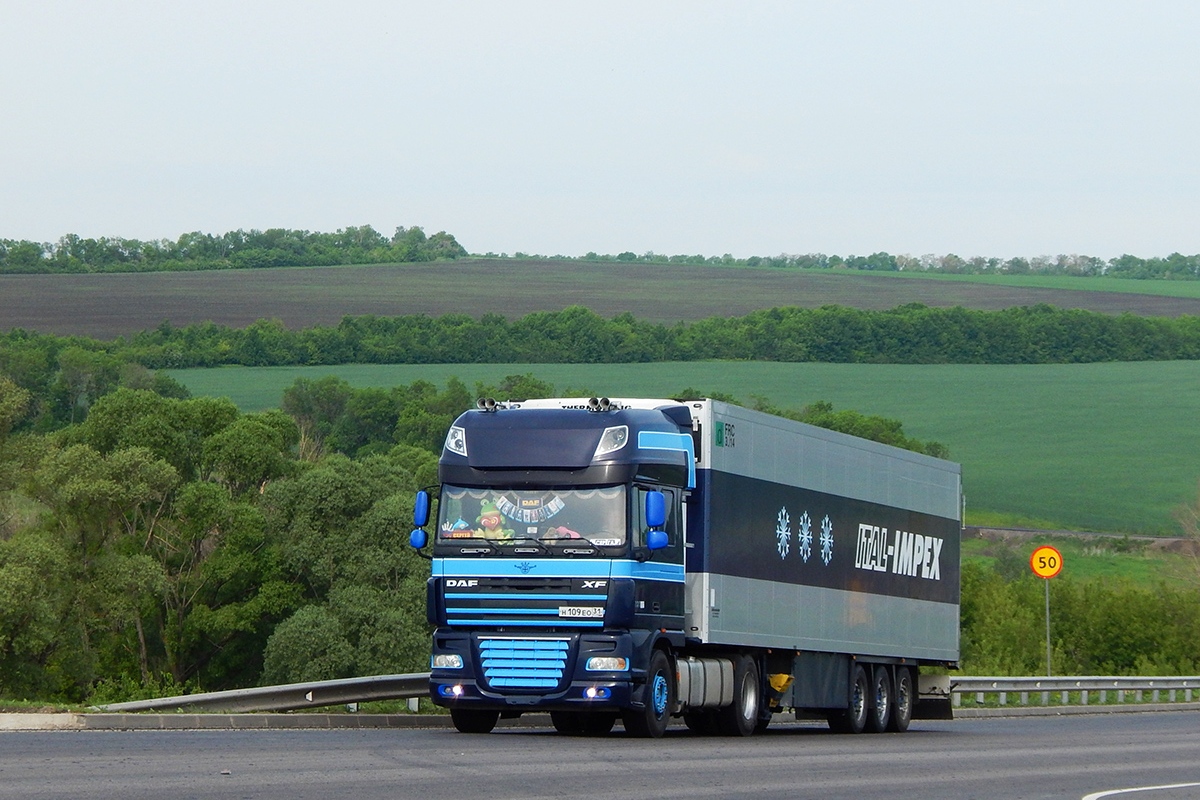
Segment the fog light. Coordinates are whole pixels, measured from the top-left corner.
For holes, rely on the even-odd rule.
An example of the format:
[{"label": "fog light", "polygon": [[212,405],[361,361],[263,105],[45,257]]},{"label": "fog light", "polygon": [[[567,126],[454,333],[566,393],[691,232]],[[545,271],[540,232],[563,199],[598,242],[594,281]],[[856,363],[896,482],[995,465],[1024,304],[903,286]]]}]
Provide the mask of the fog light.
[{"label": "fog light", "polygon": [[464,689],[462,685],[439,685],[438,692],[441,697],[454,698],[461,697],[464,693]]},{"label": "fog light", "polygon": [[431,669],[461,669],[463,666],[463,659],[461,655],[455,654],[439,654],[431,656]]},{"label": "fog light", "polygon": [[624,671],[628,669],[628,663],[627,659],[623,657],[601,656],[588,657],[585,668],[588,671]]},{"label": "fog light", "polygon": [[589,687],[584,690],[583,695],[585,699],[594,700],[603,700],[611,697],[611,689],[600,687]]}]

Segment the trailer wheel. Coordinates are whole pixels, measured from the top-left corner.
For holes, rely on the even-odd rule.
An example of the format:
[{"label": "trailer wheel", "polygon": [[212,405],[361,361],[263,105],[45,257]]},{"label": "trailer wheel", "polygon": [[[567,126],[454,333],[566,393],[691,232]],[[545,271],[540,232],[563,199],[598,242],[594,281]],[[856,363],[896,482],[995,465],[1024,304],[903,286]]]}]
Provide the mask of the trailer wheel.
[{"label": "trailer wheel", "polygon": [[470,709],[451,709],[451,719],[456,729],[462,733],[485,734],[492,731],[498,720],[499,712]]},{"label": "trailer wheel", "polygon": [[640,709],[628,709],[622,712],[622,721],[627,732],[636,737],[660,738],[665,732],[669,724],[671,710],[675,703],[676,688],[674,671],[666,654],[660,650],[655,650],[650,660],[644,697],[644,707]]},{"label": "trailer wheel", "polygon": [[861,733],[866,727],[868,712],[868,695],[870,688],[865,669],[861,664],[855,664],[851,674],[850,694],[847,708],[830,713],[827,718],[830,728],[836,732],[843,733]]},{"label": "trailer wheel", "polygon": [[893,707],[887,728],[890,732],[903,732],[907,730],[912,717],[915,696],[911,670],[906,667],[897,667],[893,697]]},{"label": "trailer wheel", "polygon": [[886,731],[890,722],[892,706],[894,701],[892,691],[892,682],[887,665],[877,665],[874,669],[871,687],[871,704],[869,710],[867,722],[867,728],[870,732],[877,733]]},{"label": "trailer wheel", "polygon": [[754,733],[759,721],[760,703],[760,689],[757,665],[750,656],[742,655],[735,658],[734,665],[733,703],[729,706],[720,708],[717,713],[717,720],[720,733],[727,736],[748,736]]}]

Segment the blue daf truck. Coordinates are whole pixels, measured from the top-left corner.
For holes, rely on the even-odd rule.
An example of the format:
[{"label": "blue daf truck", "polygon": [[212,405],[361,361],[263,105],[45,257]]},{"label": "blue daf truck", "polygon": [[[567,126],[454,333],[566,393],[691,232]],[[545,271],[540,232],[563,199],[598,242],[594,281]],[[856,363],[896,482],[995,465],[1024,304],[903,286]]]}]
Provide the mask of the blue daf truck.
[{"label": "blue daf truck", "polygon": [[912,718],[949,716],[946,672],[959,658],[959,574],[962,502],[960,465],[713,400],[569,398],[502,402],[483,400],[452,423],[440,459],[436,518],[429,492],[419,492],[411,544],[432,559],[427,612],[433,631],[430,692],[462,732],[487,733],[503,717],[546,711],[560,733],[605,734],[620,720],[630,735],[659,737],[676,717],[697,733],[743,736],[762,730],[781,710],[826,720],[838,732],[904,731]]}]

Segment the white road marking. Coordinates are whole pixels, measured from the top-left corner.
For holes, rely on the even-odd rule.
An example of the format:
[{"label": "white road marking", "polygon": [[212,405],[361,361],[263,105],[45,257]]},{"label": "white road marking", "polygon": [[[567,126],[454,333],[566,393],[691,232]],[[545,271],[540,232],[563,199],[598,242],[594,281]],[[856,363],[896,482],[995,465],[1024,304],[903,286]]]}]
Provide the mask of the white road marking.
[{"label": "white road marking", "polygon": [[1200,787],[1200,783],[1182,783],[1181,784],[1128,788],[1104,791],[1091,794],[1084,796],[1081,800],[1099,800],[1103,798],[1133,793],[1196,787]]}]

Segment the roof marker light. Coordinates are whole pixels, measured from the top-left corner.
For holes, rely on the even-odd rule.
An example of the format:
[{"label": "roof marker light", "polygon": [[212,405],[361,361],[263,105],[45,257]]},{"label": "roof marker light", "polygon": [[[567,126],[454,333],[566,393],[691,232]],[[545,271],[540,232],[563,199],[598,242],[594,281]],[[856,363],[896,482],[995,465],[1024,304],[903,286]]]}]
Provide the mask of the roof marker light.
[{"label": "roof marker light", "polygon": [[452,426],[448,432],[445,443],[445,449],[450,452],[458,454],[465,457],[468,455],[465,431],[462,427]]},{"label": "roof marker light", "polygon": [[593,455],[593,459],[595,459],[621,449],[627,444],[629,436],[628,427],[624,425],[619,426],[607,427],[604,431]]}]

